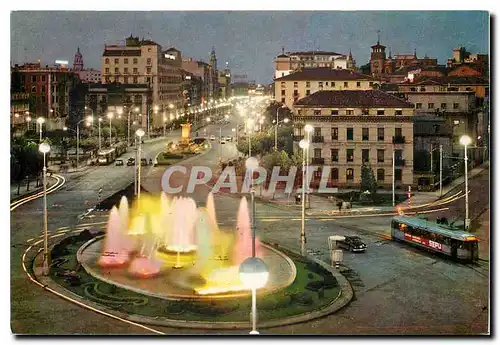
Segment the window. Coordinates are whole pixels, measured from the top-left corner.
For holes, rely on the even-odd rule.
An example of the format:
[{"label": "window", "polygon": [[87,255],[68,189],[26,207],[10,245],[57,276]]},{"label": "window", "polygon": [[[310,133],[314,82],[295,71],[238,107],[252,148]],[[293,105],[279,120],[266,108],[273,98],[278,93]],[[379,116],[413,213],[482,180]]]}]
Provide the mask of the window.
[{"label": "window", "polygon": [[128,84],[128,78],[126,75],[124,78],[124,83],[127,84]]},{"label": "window", "polygon": [[332,80],[331,85],[332,88],[335,87],[335,82],[333,81]]},{"label": "window", "polygon": [[332,130],[332,140],[338,140],[338,129],[337,127],[333,127]]},{"label": "window", "polygon": [[294,82],[294,88],[298,88],[298,82]]},{"label": "window", "polygon": [[323,82],[318,82],[318,86],[319,88],[323,88]]},{"label": "window", "polygon": [[361,87],[361,82],[357,81],[359,82],[356,82],[356,87],[359,87],[357,88]]},{"label": "window", "polygon": [[401,181],[402,179],[402,170],[400,169],[395,169],[395,181]]},{"label": "window", "polygon": [[427,91],[426,90],[426,88],[424,87],[420,87],[420,91],[423,92]]},{"label": "window", "polygon": [[298,109],[297,111],[297,115],[302,115],[302,109]]},{"label": "window", "polygon": [[138,73],[138,69],[137,68],[133,68],[133,73],[136,74]]},{"label": "window", "polygon": [[373,87],[373,82],[369,82],[369,87]]},{"label": "window", "polygon": [[346,115],[354,115],[354,110],[350,109],[346,110]]},{"label": "window", "polygon": [[314,134],[312,134],[316,137],[322,136],[321,135],[321,127],[314,127]]},{"label": "window", "polygon": [[306,81],[306,87],[310,87],[310,82],[308,81]]},{"label": "window", "polygon": [[105,68],[105,73],[108,74],[109,74],[110,70],[109,72],[109,68]]},{"label": "window", "polygon": [[338,168],[332,168],[331,171],[331,179],[334,180],[338,180],[339,176],[339,173]]},{"label": "window", "polygon": [[285,96],[285,94],[286,90],[281,90],[281,95],[284,96]]},{"label": "window", "polygon": [[281,77],[284,77],[285,75],[285,73],[283,71],[281,74]]},{"label": "window", "polygon": [[118,74],[119,72],[119,68],[115,68],[114,70],[115,74]]},{"label": "window", "polygon": [[385,150],[383,149],[377,149],[377,162],[379,163],[383,163],[384,161]]},{"label": "window", "polygon": [[353,128],[347,128],[347,140],[353,140]]},{"label": "window", "polygon": [[416,91],[416,88],[415,87],[411,87],[410,90],[411,91]]},{"label": "window", "polygon": [[124,64],[128,64],[128,58],[125,58],[124,60]]},{"label": "window", "polygon": [[151,52],[151,48],[148,48],[148,52]]},{"label": "window", "polygon": [[46,76],[44,75],[42,75],[41,80],[43,82],[47,81],[46,80]]},{"label": "window", "polygon": [[32,75],[31,80],[32,82],[36,82],[37,80],[37,79],[36,75]]},{"label": "window", "polygon": [[310,94],[310,90],[306,90],[306,96],[309,96]]},{"label": "window", "polygon": [[364,141],[368,141],[369,139],[369,128],[362,128],[362,140]]},{"label": "window", "polygon": [[422,107],[422,103],[416,103],[415,106],[416,109],[421,109]]},{"label": "window", "polygon": [[344,87],[347,88],[348,88],[348,82],[344,82]]},{"label": "window", "polygon": [[400,109],[396,109],[395,111],[395,115],[402,115],[402,110]]},{"label": "window", "polygon": [[368,162],[369,162],[369,149],[362,149],[362,161],[363,163]]},{"label": "window", "polygon": [[385,179],[385,173],[384,169],[380,169],[382,168],[378,169],[377,170],[377,181],[384,181]]},{"label": "window", "polygon": [[124,73],[127,74],[128,74],[128,68],[124,68]]},{"label": "window", "polygon": [[114,64],[119,64],[119,59],[117,58],[114,59]]},{"label": "window", "polygon": [[151,65],[151,58],[147,58],[147,65]]},{"label": "window", "polygon": [[294,98],[297,98],[299,96],[298,91],[299,90],[294,90],[293,94]]},{"label": "window", "polygon": [[433,109],[434,107],[434,103],[428,103],[428,109]]},{"label": "window", "polygon": [[441,109],[446,109],[447,105],[446,103],[441,103]]},{"label": "window", "polygon": [[332,109],[331,111],[331,115],[338,115],[339,113],[338,109]]},{"label": "window", "polygon": [[347,162],[353,162],[354,160],[354,149],[347,149],[346,152],[346,158]]},{"label": "window", "polygon": [[328,80],[326,83],[325,81],[325,85],[328,86],[328,82],[329,84]]},{"label": "window", "polygon": [[384,128],[377,128],[377,140],[380,141],[384,141]]},{"label": "window", "polygon": [[138,83],[138,77],[135,77],[134,75],[133,79],[133,83],[136,84]]},{"label": "window", "polygon": [[138,59],[136,58],[133,59],[133,64],[137,64],[138,63]]},{"label": "window", "polygon": [[147,77],[146,79],[146,83],[149,84],[151,83],[151,77]]},{"label": "window", "polygon": [[34,93],[36,93],[36,86],[32,86],[31,88],[31,92]]},{"label": "window", "polygon": [[397,136],[401,137],[402,135],[402,128],[397,128],[399,127],[395,128],[395,136]]},{"label": "window", "polygon": [[317,109],[316,108],[313,112],[314,115],[321,115],[321,110]]},{"label": "window", "polygon": [[286,88],[286,83],[285,82],[281,82],[281,88]]},{"label": "window", "polygon": [[107,76],[105,78],[105,83],[110,83],[110,78],[111,77]]},{"label": "window", "polygon": [[149,74],[151,74],[151,67],[147,67],[146,69],[146,73]]},{"label": "window", "polygon": [[350,168],[346,169],[346,179],[349,180],[353,180],[354,173],[354,169]]},{"label": "window", "polygon": [[339,159],[338,153],[338,149],[331,149],[331,158],[332,162],[338,162],[338,157]]},{"label": "window", "polygon": [[41,93],[45,93],[46,91],[46,90],[45,86],[42,86],[41,89]]},{"label": "window", "polygon": [[285,103],[285,98],[282,97],[281,99],[281,103]]},{"label": "window", "polygon": [[453,103],[453,109],[459,109],[459,103]]},{"label": "window", "polygon": [[315,148],[314,151],[314,158],[321,158],[321,153],[322,149],[320,148]]},{"label": "window", "polygon": [[369,109],[365,108],[363,108],[362,111],[362,115],[369,115]]},{"label": "window", "polygon": [[378,109],[377,111],[377,115],[384,115],[385,114],[385,110],[383,109]]},{"label": "window", "polygon": [[105,64],[109,64],[109,58],[106,58],[105,60]]}]

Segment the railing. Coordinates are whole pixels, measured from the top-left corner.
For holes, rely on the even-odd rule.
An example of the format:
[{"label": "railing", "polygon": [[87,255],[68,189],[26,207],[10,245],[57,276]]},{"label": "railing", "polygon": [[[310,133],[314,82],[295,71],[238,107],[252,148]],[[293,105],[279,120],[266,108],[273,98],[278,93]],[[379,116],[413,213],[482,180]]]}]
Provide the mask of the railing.
[{"label": "railing", "polygon": [[299,142],[300,140],[304,139],[304,136],[302,135],[294,135],[293,137],[293,141]]},{"label": "railing", "polygon": [[405,160],[403,159],[395,159],[395,166],[405,166]]},{"label": "railing", "polygon": [[392,139],[393,144],[404,144],[405,142],[405,136],[393,136]]},{"label": "railing", "polygon": [[323,143],[324,141],[324,137],[322,136],[312,136],[312,142],[315,143]]},{"label": "railing", "polygon": [[324,158],[312,158],[312,164],[324,164]]}]

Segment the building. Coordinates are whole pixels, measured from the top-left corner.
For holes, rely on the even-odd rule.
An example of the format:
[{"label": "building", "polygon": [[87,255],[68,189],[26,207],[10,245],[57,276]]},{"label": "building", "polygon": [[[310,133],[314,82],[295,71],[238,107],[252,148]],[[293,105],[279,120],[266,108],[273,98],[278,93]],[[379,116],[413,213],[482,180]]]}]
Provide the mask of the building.
[{"label": "building", "polygon": [[77,75],[82,82],[86,84],[93,83],[101,83],[101,72],[96,69],[84,69],[83,55],[81,53],[78,46],[74,59],[72,71]]},{"label": "building", "polygon": [[283,47],[281,54],[276,57],[275,62],[275,79],[283,77],[295,72],[296,71],[305,68],[327,67],[331,69],[344,69],[355,70],[355,61],[350,51],[348,56],[334,52],[319,51],[289,52],[285,54]]},{"label": "building", "polygon": [[212,70],[212,66],[202,61],[197,61],[191,58],[187,58],[182,60],[182,69],[188,72],[193,74],[202,79],[203,85],[201,96],[202,102],[210,100],[212,95],[215,88]]},{"label": "building", "polygon": [[44,129],[52,130],[55,129],[62,129],[66,124],[67,119],[70,114],[69,109],[70,92],[79,78],[73,72],[69,70],[63,65],[46,66],[42,67],[39,61],[36,63],[28,63],[20,66],[16,65],[11,68],[11,75],[16,75],[16,81],[25,92],[29,94],[29,108],[30,116],[33,122],[39,117],[43,117],[45,120]]},{"label": "building", "polygon": [[[129,111],[131,116],[131,125],[135,120],[137,125],[145,127],[147,124],[147,118],[148,100],[152,95],[152,91],[148,84],[129,84],[111,83],[109,84],[93,84],[88,86],[88,92],[86,98],[87,107],[92,110],[93,114],[104,119],[102,120],[107,122],[107,116],[108,112],[113,112],[116,117],[121,112],[122,114],[121,119],[114,118],[113,121],[120,121],[127,125]],[[134,107],[139,107],[139,112],[130,112]]]},{"label": "building", "polygon": [[480,73],[483,77],[487,77],[489,74],[489,54],[472,54],[466,50],[464,46],[461,46],[453,49],[453,57],[447,60],[447,67],[453,68],[462,65],[467,65]]},{"label": "building", "polygon": [[24,83],[21,82],[21,75],[19,72],[11,70],[11,77],[10,100],[10,115],[11,123],[13,130],[12,132],[14,133],[16,129],[28,130],[28,123],[30,119],[29,111],[30,109],[30,94],[26,91]]},{"label": "building", "polygon": [[231,74],[230,70],[227,68],[223,71],[218,71],[218,83],[217,98],[229,98],[231,95]]},{"label": "building", "polygon": [[297,145],[304,136],[304,125],[309,124],[314,127],[311,139],[310,153],[312,158],[312,164],[332,166],[330,180],[336,186],[346,188],[357,188],[360,184],[362,164],[370,164],[379,186],[392,186],[392,156],[394,150],[395,160],[395,183],[398,188],[413,185],[413,120],[414,110],[413,105],[394,96],[378,90],[333,90],[329,91],[319,91],[297,101],[294,106],[294,141]]},{"label": "building", "polygon": [[247,82],[238,82],[236,83],[232,83],[231,86],[231,96],[234,97],[239,97],[243,96],[248,97],[251,86],[251,84]]},{"label": "building", "polygon": [[295,102],[318,91],[327,90],[368,90],[373,89],[375,80],[372,77],[348,70],[342,69],[332,69],[328,67],[321,67],[317,68],[306,68],[300,71],[275,79],[275,100],[284,104],[291,109]]},{"label": "building", "polygon": [[[127,85],[131,84],[146,85],[151,89],[151,98],[145,111],[151,113],[151,124],[154,128],[163,126],[163,120],[162,111],[168,108],[170,104],[179,109],[183,106],[182,88],[181,59],[180,51],[172,48],[162,52],[162,46],[153,41],[131,36],[124,41],[114,44],[106,44],[101,60],[102,68],[102,75],[101,80],[102,84],[118,83]],[[156,107],[160,108],[159,112],[152,111]]]}]

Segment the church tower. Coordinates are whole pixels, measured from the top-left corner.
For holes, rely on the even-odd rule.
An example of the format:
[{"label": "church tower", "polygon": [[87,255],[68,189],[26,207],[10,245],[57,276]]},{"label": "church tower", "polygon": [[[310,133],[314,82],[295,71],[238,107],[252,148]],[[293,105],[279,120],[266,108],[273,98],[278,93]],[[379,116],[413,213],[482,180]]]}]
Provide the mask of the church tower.
[{"label": "church tower", "polygon": [[74,71],[82,71],[83,69],[83,57],[80,51],[78,46],[77,51],[74,57],[73,68]]},{"label": "church tower", "polygon": [[217,64],[217,60],[215,52],[215,48],[216,47],[212,46],[212,50],[210,56],[210,63],[209,63],[211,67],[211,87],[210,98],[211,98],[217,95],[218,85],[218,75]]},{"label": "church tower", "polygon": [[382,74],[384,70],[384,65],[386,60],[386,56],[385,49],[386,47],[380,44],[380,37],[378,37],[378,39],[377,44],[371,47],[372,51],[371,53],[370,64],[370,72],[373,76],[373,74],[378,75]]}]

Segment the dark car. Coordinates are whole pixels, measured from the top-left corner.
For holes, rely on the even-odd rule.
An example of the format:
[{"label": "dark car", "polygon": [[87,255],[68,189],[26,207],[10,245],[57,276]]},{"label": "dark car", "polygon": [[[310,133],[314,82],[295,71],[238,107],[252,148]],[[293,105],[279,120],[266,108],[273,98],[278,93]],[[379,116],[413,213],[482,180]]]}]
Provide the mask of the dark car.
[{"label": "dark car", "polygon": [[129,158],[127,162],[127,166],[134,166],[135,164],[135,158],[131,158],[133,157]]},{"label": "dark car", "polygon": [[117,159],[115,163],[116,166],[123,166],[124,164],[123,160],[121,159]]},{"label": "dark car", "polygon": [[362,252],[366,251],[367,246],[366,245],[358,236],[345,236],[345,240],[341,241],[337,241],[337,247],[341,248],[346,249],[352,252]]},{"label": "dark car", "polygon": [[148,164],[148,162],[146,158],[142,158],[141,161],[141,166],[147,166]]}]

